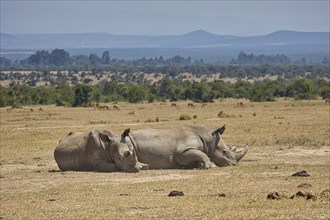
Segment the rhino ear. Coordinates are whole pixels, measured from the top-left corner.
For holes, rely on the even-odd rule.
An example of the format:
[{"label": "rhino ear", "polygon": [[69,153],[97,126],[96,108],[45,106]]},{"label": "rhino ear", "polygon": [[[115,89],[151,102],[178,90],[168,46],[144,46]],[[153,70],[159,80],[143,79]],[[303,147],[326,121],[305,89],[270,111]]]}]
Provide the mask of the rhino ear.
[{"label": "rhino ear", "polygon": [[100,133],[99,134],[100,139],[104,142],[112,142],[115,140],[113,139],[107,135]]},{"label": "rhino ear", "polygon": [[121,137],[124,138],[128,136],[130,132],[130,128],[126,129],[125,130],[122,134]]},{"label": "rhino ear", "polygon": [[221,135],[223,134],[226,128],[224,124],[222,127],[217,129],[212,132],[212,135],[214,135],[218,133]]}]

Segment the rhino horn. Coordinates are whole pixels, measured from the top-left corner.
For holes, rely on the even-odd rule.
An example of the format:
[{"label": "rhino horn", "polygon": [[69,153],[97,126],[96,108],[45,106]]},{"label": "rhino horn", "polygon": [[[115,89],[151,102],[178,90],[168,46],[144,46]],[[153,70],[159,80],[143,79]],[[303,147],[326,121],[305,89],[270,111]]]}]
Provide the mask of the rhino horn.
[{"label": "rhino horn", "polygon": [[242,159],[245,154],[246,154],[248,150],[248,146],[244,147],[246,148],[240,149],[240,150],[236,152],[236,158],[237,162]]}]

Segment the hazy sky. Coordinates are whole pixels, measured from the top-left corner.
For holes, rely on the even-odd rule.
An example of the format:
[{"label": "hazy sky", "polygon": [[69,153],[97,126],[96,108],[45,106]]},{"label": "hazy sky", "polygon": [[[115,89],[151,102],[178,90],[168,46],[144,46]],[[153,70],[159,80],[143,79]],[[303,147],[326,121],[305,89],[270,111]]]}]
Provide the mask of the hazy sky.
[{"label": "hazy sky", "polygon": [[317,1],[318,0],[306,1],[299,0],[293,1],[251,1],[247,0],[243,1],[160,1],[76,1],[33,1],[1,0],[1,32],[8,33],[81,33],[102,32],[116,34],[159,35],[168,35],[183,34],[195,30],[202,29],[212,33],[244,36],[266,34],[279,30],[314,31],[329,31],[329,0]]}]

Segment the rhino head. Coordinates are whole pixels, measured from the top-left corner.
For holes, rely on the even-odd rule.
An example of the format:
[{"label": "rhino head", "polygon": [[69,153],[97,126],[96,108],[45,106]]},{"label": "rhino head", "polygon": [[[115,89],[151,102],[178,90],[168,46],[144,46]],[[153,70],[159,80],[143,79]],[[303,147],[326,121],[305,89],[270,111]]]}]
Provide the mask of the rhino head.
[{"label": "rhino head", "polygon": [[100,133],[100,137],[102,141],[108,144],[105,148],[106,152],[109,156],[119,168],[125,172],[131,172],[129,173],[139,172],[140,170],[140,165],[137,158],[136,153],[134,149],[131,150],[123,138],[120,138],[120,140],[118,140],[114,137],[108,136],[110,135],[105,135]]},{"label": "rhino head", "polygon": [[224,124],[224,126],[212,132],[214,146],[213,150],[214,150],[210,155],[211,158],[214,163],[219,167],[231,165],[237,165],[238,161],[241,160],[248,150],[248,145],[244,148],[237,151],[236,150],[236,146],[231,149],[225,144],[223,140],[221,135],[222,135],[226,128]]}]

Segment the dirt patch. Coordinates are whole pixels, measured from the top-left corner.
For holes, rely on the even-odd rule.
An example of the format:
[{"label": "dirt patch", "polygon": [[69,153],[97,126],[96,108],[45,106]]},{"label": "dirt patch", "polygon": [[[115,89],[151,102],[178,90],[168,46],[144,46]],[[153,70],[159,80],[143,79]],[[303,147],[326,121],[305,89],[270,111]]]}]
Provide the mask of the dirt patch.
[{"label": "dirt patch", "polygon": [[[184,170],[177,171],[173,170],[153,170],[141,171],[141,173],[133,175],[122,173],[107,173],[85,172],[55,172],[59,170],[55,162],[44,160],[40,161],[33,159],[28,164],[22,163],[10,164],[2,163],[1,168],[1,192],[14,191],[37,191],[65,184],[70,184],[83,183],[92,179],[96,185],[101,185],[110,183],[116,185],[126,183],[143,183],[178,180],[184,180],[196,177],[196,175],[191,173],[183,173]],[[261,153],[251,150],[241,162],[247,164],[251,163],[264,164],[289,163],[294,164],[312,164],[316,165],[329,164],[329,153],[330,147],[323,147],[319,149],[308,150],[299,147],[282,150],[278,150],[274,152],[269,151]],[[208,174],[211,177],[221,177],[226,178],[227,172],[218,170],[217,172]],[[273,171],[269,174],[273,175],[277,173]]]},{"label": "dirt patch", "polygon": [[[150,176],[136,177],[130,177],[117,179],[112,182],[116,183],[120,183],[120,184],[124,182],[135,183],[140,183],[153,182],[162,181],[181,180],[188,179],[194,177],[194,175],[178,174],[172,173],[156,175],[152,175],[153,171],[149,171],[151,175]],[[156,170],[155,172],[157,172]]]},{"label": "dirt patch", "polygon": [[249,163],[253,162],[262,163],[272,163],[277,164],[275,163],[305,164],[320,165],[325,164],[329,164],[330,160],[330,146],[324,146],[317,149],[305,149],[301,147],[287,148],[287,149],[279,147],[280,150],[272,151],[268,149],[265,149],[264,152],[260,152],[260,150],[252,149],[248,152],[242,161],[249,162]]},{"label": "dirt patch", "polygon": [[[304,101],[280,100],[276,102],[252,103],[246,100],[229,99],[207,104],[207,110],[195,102],[196,109],[187,108],[188,101],[177,102],[178,108],[171,107],[171,103],[143,103],[135,104],[119,103],[121,111],[95,111],[91,108],[68,108],[52,106],[42,106],[45,113],[26,113],[16,109],[9,113],[1,107],[1,143],[0,184],[1,200],[0,219],[43,219],[51,218],[66,219],[89,218],[106,219],[110,217],[114,219],[136,218],[140,219],[175,219],[179,216],[185,219],[275,219],[281,218],[294,219],[329,219],[329,166],[330,162],[329,123],[329,108],[322,100]],[[228,129],[223,136],[225,142],[230,146],[236,145],[240,147],[249,144],[250,150],[237,166],[225,167],[202,170],[144,170],[138,173],[61,172],[54,161],[53,154],[55,145],[71,131],[84,132],[92,128],[103,128],[120,135],[129,125],[133,130],[146,127],[164,129],[193,124],[203,124],[213,130],[226,123]],[[287,191],[289,196],[295,195],[295,199],[283,199],[275,201],[265,199],[268,193]],[[187,121],[178,121],[180,114],[198,115],[198,118]],[[183,191],[186,196],[173,198],[166,196],[173,190]],[[310,177],[291,177],[292,174],[304,170],[309,173]],[[307,190],[318,198],[313,201],[309,195],[296,192]],[[219,111],[227,112],[231,117],[217,118]],[[159,117],[160,122],[144,123]],[[244,101],[244,107],[236,107],[239,101]]]}]

